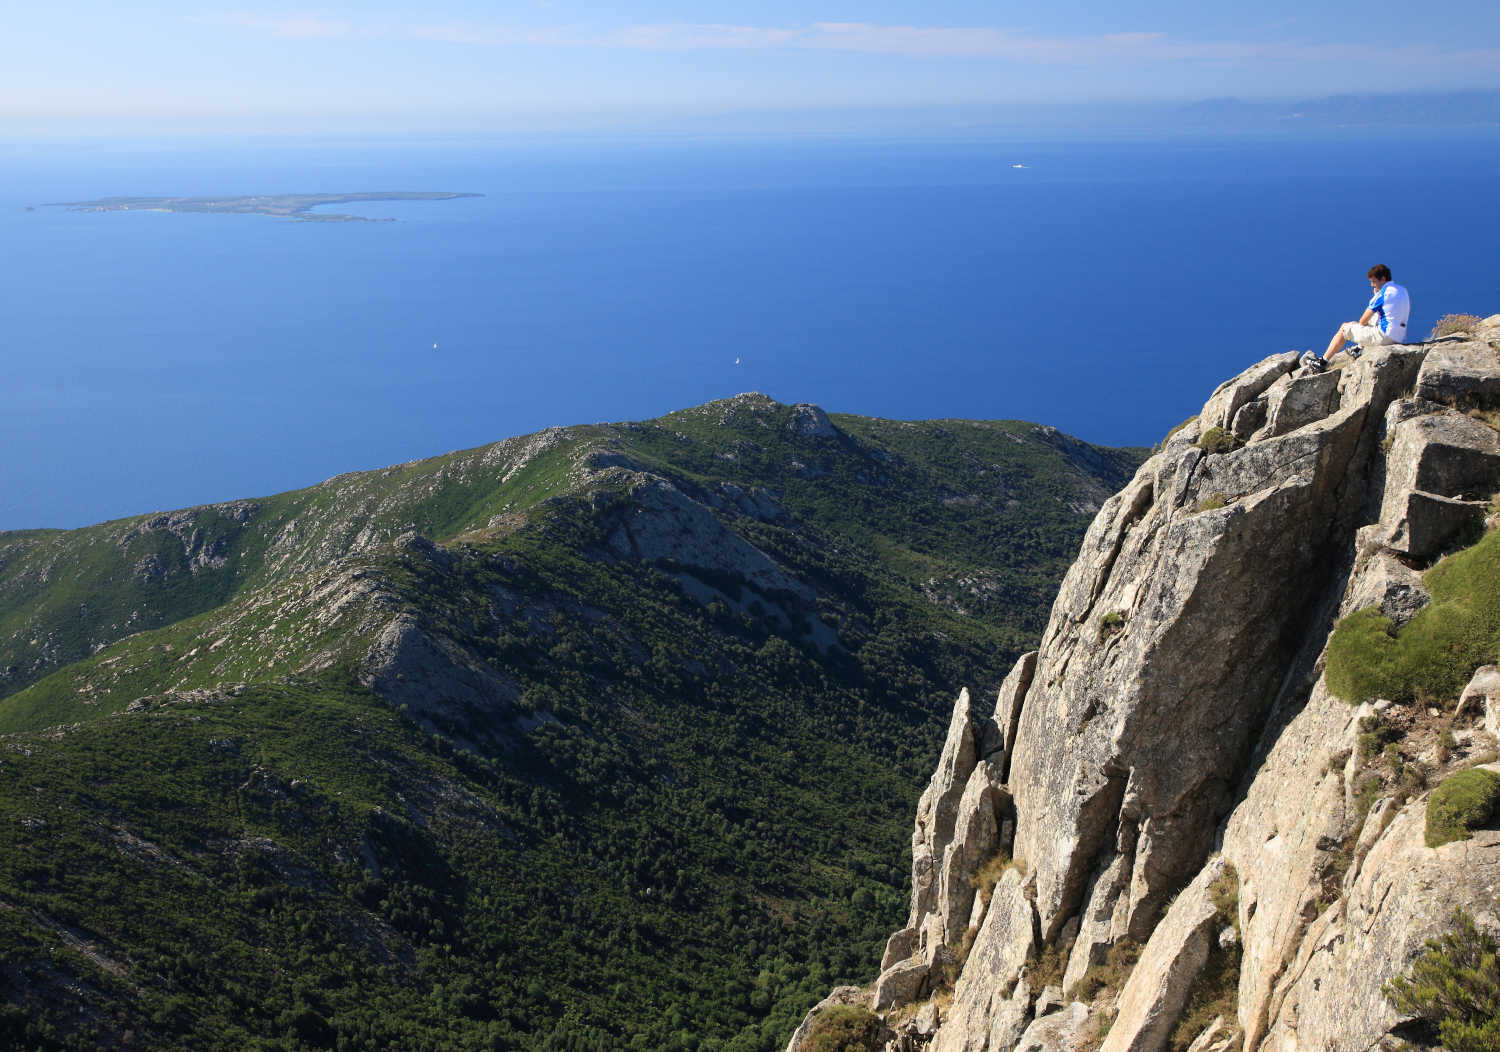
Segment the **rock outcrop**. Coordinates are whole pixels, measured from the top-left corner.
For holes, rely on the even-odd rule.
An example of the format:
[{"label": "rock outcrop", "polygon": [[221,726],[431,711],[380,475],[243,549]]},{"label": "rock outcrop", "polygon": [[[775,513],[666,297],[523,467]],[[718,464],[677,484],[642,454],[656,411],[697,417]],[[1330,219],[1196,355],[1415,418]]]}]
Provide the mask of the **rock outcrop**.
[{"label": "rock outcrop", "polygon": [[[1321,673],[1335,621],[1369,607],[1404,626],[1430,602],[1421,571],[1494,525],[1491,500],[1500,487],[1500,315],[1470,333],[1426,344],[1379,348],[1323,374],[1301,368],[1295,353],[1268,357],[1214,391],[1196,421],[1174,433],[1097,516],[1060,590],[1039,651],[1020,659],[989,716],[959,697],[937,772],[917,808],[910,919],[891,939],[869,1004],[880,1012],[931,999],[940,1024],[931,1035],[901,1028],[889,1048],[989,1052],[1013,1049],[1370,1049],[1414,1034],[1381,989],[1460,908],[1493,917],[1500,886],[1500,830],[1434,849],[1424,844],[1425,784],[1484,757],[1500,722],[1500,675],[1482,669],[1463,697],[1354,705],[1333,695]],[[938,964],[943,947],[964,958],[950,995]]]}]

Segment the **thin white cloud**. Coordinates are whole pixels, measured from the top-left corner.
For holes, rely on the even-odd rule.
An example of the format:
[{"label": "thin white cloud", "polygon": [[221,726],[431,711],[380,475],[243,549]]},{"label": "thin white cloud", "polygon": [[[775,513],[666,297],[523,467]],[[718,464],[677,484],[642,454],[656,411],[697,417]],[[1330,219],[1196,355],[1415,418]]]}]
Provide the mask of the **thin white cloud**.
[{"label": "thin white cloud", "polygon": [[[528,26],[467,22],[399,22],[361,25],[304,14],[273,16],[231,13],[197,16],[191,20],[284,38],[319,39],[354,37],[399,39],[468,46],[581,48],[664,51],[792,49],[944,58],[984,58],[1050,65],[1089,64],[1104,62],[1156,62],[1330,64],[1367,62],[1369,53],[1366,44],[1283,42],[1178,42],[1157,31],[1095,35],[1045,36],[1018,29],[979,26],[925,27],[852,22],[816,22],[799,26],[751,26],[724,24],[647,24],[604,30],[565,26]],[[1385,64],[1493,70],[1500,61],[1500,48],[1447,49],[1425,43],[1397,44],[1381,52]]]},{"label": "thin white cloud", "polygon": [[194,16],[190,17],[191,22],[252,31],[280,38],[300,39],[341,38],[353,35],[356,29],[352,23],[302,15],[278,17],[261,16],[239,13],[225,13]]},{"label": "thin white cloud", "polygon": [[653,50],[746,49],[769,49],[797,45],[807,30],[792,28],[760,27],[714,24],[692,25],[666,24],[633,26],[610,34],[606,39],[609,46]]},{"label": "thin white cloud", "polygon": [[1033,61],[1075,61],[1080,59],[1138,52],[1158,44],[1163,36],[1157,32],[1065,37],[1042,37],[1016,30],[990,27],[937,27],[889,26],[864,23],[817,23],[797,39],[796,47],[890,54],[994,57]]}]

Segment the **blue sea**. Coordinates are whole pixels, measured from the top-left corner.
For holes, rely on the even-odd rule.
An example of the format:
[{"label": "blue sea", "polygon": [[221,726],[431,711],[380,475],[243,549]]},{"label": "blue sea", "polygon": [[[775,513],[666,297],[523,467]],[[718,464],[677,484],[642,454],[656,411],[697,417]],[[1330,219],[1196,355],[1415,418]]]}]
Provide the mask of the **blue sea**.
[{"label": "blue sea", "polygon": [[[1385,261],[1411,293],[1417,334],[1446,312],[1500,312],[1495,246],[1500,244],[1500,132],[1445,136],[933,141],[791,140],[786,141],[372,139],[0,141],[0,528],[73,527],[118,516],[298,488],[332,475],[462,449],[551,425],[638,419],[751,390],[840,411],[899,418],[1024,418],[1100,443],[1148,445],[1197,408],[1220,380],[1272,352],[1323,346],[1335,326],[1363,310],[1369,265]],[[108,196],[369,191],[467,191],[483,198],[334,207],[398,222],[319,224],[252,216],[77,212],[40,205]]]}]

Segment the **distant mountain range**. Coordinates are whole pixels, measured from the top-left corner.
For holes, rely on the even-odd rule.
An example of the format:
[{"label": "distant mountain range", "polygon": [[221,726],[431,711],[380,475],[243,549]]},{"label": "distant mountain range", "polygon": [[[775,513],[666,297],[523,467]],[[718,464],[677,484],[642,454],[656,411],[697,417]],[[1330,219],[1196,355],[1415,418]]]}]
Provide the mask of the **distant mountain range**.
[{"label": "distant mountain range", "polygon": [[721,135],[788,133],[814,135],[853,133],[947,136],[1021,131],[1103,133],[1239,131],[1397,127],[1428,130],[1500,126],[1500,91],[1458,92],[1355,94],[1284,100],[1224,98],[1177,102],[1035,102],[722,113],[698,119],[675,117],[663,124]]},{"label": "distant mountain range", "polygon": [[1176,109],[1172,118],[1184,127],[1234,128],[1385,126],[1422,127],[1500,126],[1500,92],[1448,93],[1346,94],[1288,102],[1249,101],[1233,98],[1203,100]]}]

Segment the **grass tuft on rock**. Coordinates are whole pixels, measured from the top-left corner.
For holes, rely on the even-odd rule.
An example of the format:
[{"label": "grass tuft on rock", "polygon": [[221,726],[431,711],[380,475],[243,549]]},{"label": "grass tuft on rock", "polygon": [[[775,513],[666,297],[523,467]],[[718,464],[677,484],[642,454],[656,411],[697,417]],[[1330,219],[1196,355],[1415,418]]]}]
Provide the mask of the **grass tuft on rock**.
[{"label": "grass tuft on rock", "polygon": [[1500,531],[1492,531],[1475,545],[1442,560],[1423,576],[1433,601],[1400,630],[1375,607],[1360,610],[1339,622],[1329,643],[1326,673],[1328,687],[1334,694],[1353,704],[1380,698],[1402,701],[1418,697],[1457,699],[1475,669],[1500,657]]},{"label": "grass tuft on rock", "polygon": [[1239,448],[1243,444],[1232,433],[1220,427],[1213,427],[1204,432],[1195,444],[1207,454],[1227,453]]},{"label": "grass tuft on rock", "polygon": [[1115,610],[1107,613],[1102,616],[1099,623],[1097,635],[1097,641],[1102,643],[1106,639],[1122,633],[1127,625],[1127,611]]},{"label": "grass tuft on rock", "polygon": [[880,1035],[883,1024],[878,1015],[861,1006],[832,1006],[820,1014],[814,1022],[804,1047],[809,1052],[874,1052],[881,1046]]},{"label": "grass tuft on rock", "polygon": [[1500,775],[1483,768],[1471,768],[1451,776],[1434,791],[1427,805],[1425,839],[1428,847],[1436,848],[1448,843],[1468,839],[1476,828],[1480,828],[1491,822],[1500,806]]}]

